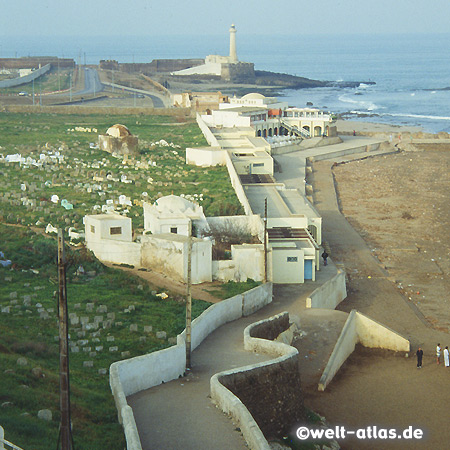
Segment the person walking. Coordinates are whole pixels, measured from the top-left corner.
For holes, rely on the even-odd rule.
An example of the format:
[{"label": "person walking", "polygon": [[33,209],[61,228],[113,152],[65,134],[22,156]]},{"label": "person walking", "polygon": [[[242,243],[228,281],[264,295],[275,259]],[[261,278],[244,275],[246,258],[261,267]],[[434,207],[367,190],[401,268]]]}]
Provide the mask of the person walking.
[{"label": "person walking", "polygon": [[422,361],[423,355],[423,351],[420,346],[416,352],[417,360],[417,368],[422,368]]},{"label": "person walking", "polygon": [[436,349],[436,353],[437,363],[439,366],[440,362],[441,350],[440,343],[438,343]]},{"label": "person walking", "polygon": [[325,267],[327,264],[327,259],[329,255],[328,254],[326,251],[324,251],[321,256],[322,256],[324,264]]},{"label": "person walking", "polygon": [[444,364],[447,369],[450,365],[449,354],[448,346],[446,346],[443,353],[444,357]]}]

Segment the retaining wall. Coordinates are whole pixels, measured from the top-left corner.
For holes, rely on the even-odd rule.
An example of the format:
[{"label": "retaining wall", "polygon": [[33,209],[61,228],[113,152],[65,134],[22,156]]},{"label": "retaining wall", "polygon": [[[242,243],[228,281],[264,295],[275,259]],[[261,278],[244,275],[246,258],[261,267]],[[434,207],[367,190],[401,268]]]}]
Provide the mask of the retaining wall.
[{"label": "retaining wall", "polygon": [[8,88],[17,86],[28,83],[36,79],[50,70],[52,64],[48,64],[38,69],[34,70],[33,72],[28,75],[21,77],[10,79],[0,81],[0,88]]},{"label": "retaining wall", "polygon": [[306,308],[312,308],[335,309],[340,302],[346,298],[347,294],[346,287],[345,272],[340,271],[332,278],[312,292],[306,300]]},{"label": "retaining wall", "polygon": [[248,215],[254,215],[250,205],[241,183],[240,179],[232,162],[230,156],[227,151],[225,155],[226,164],[230,179],[232,185],[239,200],[244,208],[245,214]]},{"label": "retaining wall", "polygon": [[209,145],[213,147],[220,147],[218,140],[216,138],[204,121],[201,116],[201,115],[197,113],[196,116],[197,123]]},{"label": "retaining wall", "polygon": [[285,312],[246,327],[244,333],[244,346],[246,350],[268,353],[276,356],[276,359],[217,374],[212,377],[210,382],[211,392],[211,397],[224,412],[231,415],[237,422],[250,449],[255,450],[267,450],[271,448],[267,441],[265,435],[270,437],[287,432],[286,427],[290,428],[291,424],[302,420],[304,414],[297,359],[298,351],[289,345],[267,340],[289,326],[289,313]]},{"label": "retaining wall", "polygon": [[[126,360],[113,363],[110,368],[110,384],[118,412],[119,422],[123,425],[128,450],[142,450],[132,409],[127,403],[126,397],[141,391],[172,380],[184,375],[186,363],[185,342],[185,330],[177,338],[177,344],[166,349]],[[220,302],[211,306],[192,322],[192,349],[196,348],[209,334],[222,325],[230,321],[238,319],[247,312],[261,308],[272,301],[272,284],[268,283],[257,287],[245,293]]]},{"label": "retaining wall", "polygon": [[361,343],[364,347],[389,349],[389,350],[410,352],[410,345],[409,341],[396,332],[359,312],[352,310],[343,328],[319,382],[318,391],[324,391],[326,387],[351,353],[353,352],[357,343]]}]

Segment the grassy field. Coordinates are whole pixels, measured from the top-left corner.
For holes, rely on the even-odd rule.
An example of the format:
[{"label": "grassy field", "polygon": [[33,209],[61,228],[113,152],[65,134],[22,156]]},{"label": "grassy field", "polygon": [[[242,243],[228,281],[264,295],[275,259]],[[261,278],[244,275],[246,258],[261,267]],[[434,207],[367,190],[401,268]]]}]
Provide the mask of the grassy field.
[{"label": "grassy field", "polygon": [[[76,448],[86,449],[124,449],[123,431],[117,421],[117,413],[109,387],[108,374],[110,364],[115,361],[147,353],[167,347],[169,338],[173,338],[184,329],[185,307],[183,299],[171,297],[163,301],[155,295],[160,291],[116,269],[106,268],[87,251],[67,249],[67,259],[70,263],[67,278],[68,312],[88,319],[90,324],[95,324],[95,317],[102,320],[99,327],[84,330],[80,323],[71,325],[69,329],[71,347],[79,350],[70,352],[72,418]],[[56,239],[38,235],[24,227],[0,225],[1,251],[13,262],[14,269],[0,267],[0,366],[2,370],[2,381],[0,385],[0,423],[7,431],[8,439],[27,449],[44,450],[56,446],[59,415],[59,366],[56,289],[57,291]],[[53,419],[50,423],[37,418],[37,411],[49,408],[53,413]],[[193,317],[198,316],[210,304],[193,300]],[[156,331],[166,331],[167,339],[156,339]],[[87,275],[77,275],[76,271],[81,263]],[[28,363],[23,366],[17,364],[18,357],[25,357]],[[108,312],[97,312],[103,304]],[[137,331],[130,331],[130,325],[137,325]],[[85,367],[85,361],[92,361],[92,367]],[[144,326],[152,326],[152,331],[144,331]],[[107,321],[107,314],[115,319]]]},{"label": "grassy field", "polygon": [[[44,227],[50,222],[53,226],[83,228],[82,217],[102,207],[108,199],[117,204],[120,194],[129,197],[133,203],[131,207],[118,209],[127,211],[128,216],[132,218],[134,227],[139,228],[143,226],[142,201],[153,202],[160,196],[171,194],[192,196],[202,205],[207,216],[238,214],[244,213],[236,197],[225,167],[216,167],[205,169],[185,165],[185,148],[191,146],[207,145],[194,120],[178,123],[174,117],[160,116],[117,116],[101,115],[79,116],[74,115],[26,114],[1,113],[0,118],[0,154],[7,155],[18,153],[29,159],[29,163],[20,165],[16,163],[0,163],[0,215],[4,222]],[[139,137],[140,152],[135,161],[127,164],[107,153],[90,147],[90,143],[97,143],[98,133],[104,133],[114,123],[120,123],[128,127],[133,134]],[[65,210],[60,203],[55,204],[50,201],[52,195],[58,195],[60,200],[65,199],[73,205],[73,210]],[[41,157],[47,158],[45,165],[35,166],[32,161],[39,161]],[[123,175],[132,183],[120,182]],[[161,140],[167,142],[169,146],[162,145]],[[104,181],[93,181],[99,177]]]},{"label": "grassy field", "polygon": [[[42,232],[48,222],[55,226],[82,228],[82,218],[110,199],[115,202],[121,193],[130,197],[134,205],[126,209],[136,228],[143,227],[142,200],[152,202],[162,195],[183,193],[197,199],[208,215],[238,213],[243,212],[223,167],[203,169],[185,165],[185,147],[207,144],[194,121],[179,123],[175,117],[141,116],[20,114],[0,113],[0,155],[20,154],[29,159],[25,164],[0,162],[0,250],[13,266],[0,267],[0,364],[2,379],[0,385],[0,424],[5,428],[7,439],[28,450],[42,450],[56,447],[59,418],[59,353],[58,349],[56,239]],[[105,267],[85,247],[68,247],[68,309],[73,318],[69,327],[72,417],[75,446],[83,450],[123,449],[126,445],[109,385],[109,365],[116,361],[166,348],[185,326],[185,302],[182,296],[170,294],[165,301],[156,295],[163,291],[118,269]],[[113,123],[124,123],[140,140],[140,153],[136,164],[123,165],[122,161],[89,145]],[[214,294],[224,299],[253,287],[256,283],[226,283]],[[66,211],[60,204],[49,200],[55,194],[71,202],[74,208]],[[210,305],[193,299],[193,317],[197,316]],[[39,419],[36,414],[42,409],[51,409],[54,418],[49,422]],[[132,183],[113,181],[124,174]],[[46,155],[46,165],[35,165],[42,155]],[[108,175],[109,179],[102,183],[92,179]],[[157,339],[156,333],[165,331],[166,336]],[[161,138],[172,146],[163,146]],[[82,265],[85,274],[76,271]]]}]

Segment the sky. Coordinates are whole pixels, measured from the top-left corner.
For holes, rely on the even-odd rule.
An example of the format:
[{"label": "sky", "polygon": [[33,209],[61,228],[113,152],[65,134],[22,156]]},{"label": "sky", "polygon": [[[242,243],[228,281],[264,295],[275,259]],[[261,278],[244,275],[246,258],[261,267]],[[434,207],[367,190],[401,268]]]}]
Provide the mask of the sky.
[{"label": "sky", "polygon": [[324,0],[316,2],[301,0],[133,0],[0,0],[0,36],[97,36],[104,35],[119,36],[133,35],[144,36],[165,35],[205,35],[222,34],[233,22],[241,34],[297,35],[318,33],[323,34],[362,34],[409,33],[449,33],[450,2],[446,0],[436,0],[429,2],[421,0]]}]

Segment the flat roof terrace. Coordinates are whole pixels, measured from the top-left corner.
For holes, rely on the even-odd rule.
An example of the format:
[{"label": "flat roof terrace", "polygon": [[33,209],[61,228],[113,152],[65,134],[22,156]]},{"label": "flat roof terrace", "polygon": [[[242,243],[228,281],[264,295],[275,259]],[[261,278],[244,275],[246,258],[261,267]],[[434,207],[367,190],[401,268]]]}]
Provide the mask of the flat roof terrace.
[{"label": "flat roof terrace", "polygon": [[258,214],[263,218],[265,214],[265,200],[267,197],[267,214],[268,218],[279,218],[291,216],[291,212],[277,190],[275,186],[271,185],[264,185],[261,184],[257,185],[244,185],[244,190],[253,213]]}]

